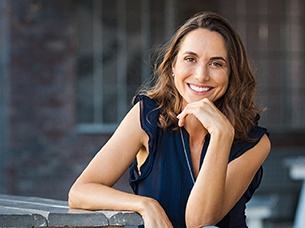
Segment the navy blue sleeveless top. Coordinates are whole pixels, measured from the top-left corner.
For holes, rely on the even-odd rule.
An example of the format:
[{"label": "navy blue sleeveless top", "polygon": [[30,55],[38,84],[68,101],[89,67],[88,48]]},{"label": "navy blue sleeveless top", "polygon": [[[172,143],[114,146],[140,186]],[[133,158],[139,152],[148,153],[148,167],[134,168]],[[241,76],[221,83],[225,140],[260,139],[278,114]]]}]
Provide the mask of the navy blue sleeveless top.
[{"label": "navy blue sleeveless top", "polygon": [[[141,95],[137,96],[134,103],[140,102],[140,119],[142,129],[146,132],[149,137],[149,155],[139,171],[137,165],[137,160],[134,161],[129,168],[129,179],[130,185],[135,194],[150,197],[156,199],[164,209],[175,228],[185,228],[185,214],[186,204],[191,190],[194,184],[191,176],[186,157],[188,155],[188,161],[191,163],[188,135],[187,131],[183,128],[181,128],[183,136],[182,138],[179,131],[164,131],[157,126],[159,113],[158,106],[153,100],[145,96]],[[260,184],[263,172],[262,166],[256,174],[250,185],[241,198],[226,216],[216,226],[221,227],[230,228],[228,227],[241,228],[246,227],[245,205],[251,198],[254,192]],[[263,135],[267,133],[266,129],[256,126],[249,134],[250,138],[255,140],[249,142],[245,140],[232,145],[228,163],[240,156],[245,152],[256,145]],[[204,158],[209,142],[209,135],[207,135],[202,151],[201,158],[201,165]],[[186,156],[184,151],[182,142],[183,138],[186,149]]]}]

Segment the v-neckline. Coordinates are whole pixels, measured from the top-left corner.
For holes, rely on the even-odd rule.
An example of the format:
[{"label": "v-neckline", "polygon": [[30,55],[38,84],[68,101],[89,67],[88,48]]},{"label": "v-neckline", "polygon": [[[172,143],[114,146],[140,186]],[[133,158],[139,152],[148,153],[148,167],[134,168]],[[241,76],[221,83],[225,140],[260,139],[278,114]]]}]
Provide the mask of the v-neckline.
[{"label": "v-neckline", "polygon": [[[196,180],[194,170],[193,162],[191,156],[190,146],[189,141],[189,134],[185,128],[183,126],[181,129],[180,127],[181,141],[182,139],[183,148],[185,155],[186,160],[192,181],[193,181],[193,184]],[[208,145],[209,144],[210,136],[208,133],[205,137],[205,138],[201,151],[200,157],[199,172],[204,159]]]}]

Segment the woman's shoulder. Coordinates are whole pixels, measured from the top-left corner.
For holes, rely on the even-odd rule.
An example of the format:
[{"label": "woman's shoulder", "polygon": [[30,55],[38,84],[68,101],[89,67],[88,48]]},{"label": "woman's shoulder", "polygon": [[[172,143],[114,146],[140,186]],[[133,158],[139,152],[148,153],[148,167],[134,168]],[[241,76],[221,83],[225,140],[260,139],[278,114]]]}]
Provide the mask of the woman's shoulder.
[{"label": "woman's shoulder", "polygon": [[157,108],[158,106],[158,105],[155,100],[154,100],[148,96],[144,94],[139,94],[135,96],[133,100],[133,104],[135,104],[139,102],[146,107],[151,108]]},{"label": "woman's shoulder", "polygon": [[145,95],[139,94],[141,95],[136,95],[134,99],[133,100],[133,104],[141,103],[140,104],[141,112],[141,116],[145,116],[151,118],[155,118],[159,116],[160,112],[159,106],[156,101],[146,95]]},{"label": "woman's shoulder", "polygon": [[254,140],[257,139],[259,140],[262,136],[266,134],[268,137],[269,135],[269,133],[267,129],[258,125],[257,125],[253,127],[250,131],[248,135],[249,138]]},{"label": "woman's shoulder", "polygon": [[250,149],[256,146],[262,138],[265,135],[269,136],[269,133],[266,128],[257,125],[253,127],[248,134],[248,138],[250,139],[239,140],[235,142],[234,143],[232,146],[230,156],[230,161],[231,161],[238,157]]},{"label": "woman's shoulder", "polygon": [[157,131],[158,127],[158,121],[160,113],[159,106],[155,101],[146,95],[141,94],[134,97],[133,103],[134,105],[138,103],[139,103],[140,107],[140,116],[142,129],[146,131],[147,133],[149,132],[153,132]]}]

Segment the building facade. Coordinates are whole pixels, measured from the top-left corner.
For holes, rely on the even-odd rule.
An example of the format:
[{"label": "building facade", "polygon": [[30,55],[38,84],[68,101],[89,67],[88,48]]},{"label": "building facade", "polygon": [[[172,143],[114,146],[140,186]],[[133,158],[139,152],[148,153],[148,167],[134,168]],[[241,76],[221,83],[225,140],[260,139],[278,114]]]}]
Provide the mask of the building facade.
[{"label": "building facade", "polygon": [[[265,176],[258,194],[265,195],[276,193],[281,197],[273,216],[275,220],[292,220],[300,188],[300,182],[290,180],[287,169],[283,161],[287,158],[305,155],[305,122],[303,118],[305,111],[305,79],[303,75],[305,63],[305,3],[301,0],[264,0],[252,1],[234,0],[230,1],[222,0],[118,0],[114,1],[94,0],[83,1],[79,0],[0,0],[0,181],[0,193],[41,196],[66,200],[68,190],[73,182],[97,151],[102,147],[131,106],[131,101],[139,86],[151,78],[151,49],[167,40],[179,25],[196,12],[206,10],[218,12],[228,19],[240,34],[248,51],[259,84],[257,96],[260,103],[267,108],[261,119],[261,124],[269,129],[273,149],[265,164]],[[129,190],[124,178],[116,187]]]}]

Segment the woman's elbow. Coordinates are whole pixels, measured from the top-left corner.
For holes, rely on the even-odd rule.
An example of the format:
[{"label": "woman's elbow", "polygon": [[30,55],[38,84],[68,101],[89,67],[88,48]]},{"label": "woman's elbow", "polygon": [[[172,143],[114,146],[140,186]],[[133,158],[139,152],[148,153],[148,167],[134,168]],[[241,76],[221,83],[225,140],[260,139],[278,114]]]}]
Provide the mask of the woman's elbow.
[{"label": "woman's elbow", "polygon": [[218,223],[213,221],[215,220],[207,220],[203,219],[197,220],[190,219],[186,219],[186,227],[189,228],[200,228],[209,226],[213,226],[217,224]]},{"label": "woman's elbow", "polygon": [[84,203],[82,199],[83,198],[82,195],[83,195],[81,190],[82,188],[76,184],[74,184],[70,189],[68,193],[68,204],[70,208],[77,209],[89,209]]},{"label": "woman's elbow", "polygon": [[68,194],[68,204],[70,208],[78,208],[77,204],[75,188],[76,187],[72,186],[69,191]]},{"label": "woman's elbow", "polygon": [[204,213],[200,214],[186,214],[186,227],[191,228],[196,228],[208,226],[214,226],[220,221],[222,217],[220,213]]}]

